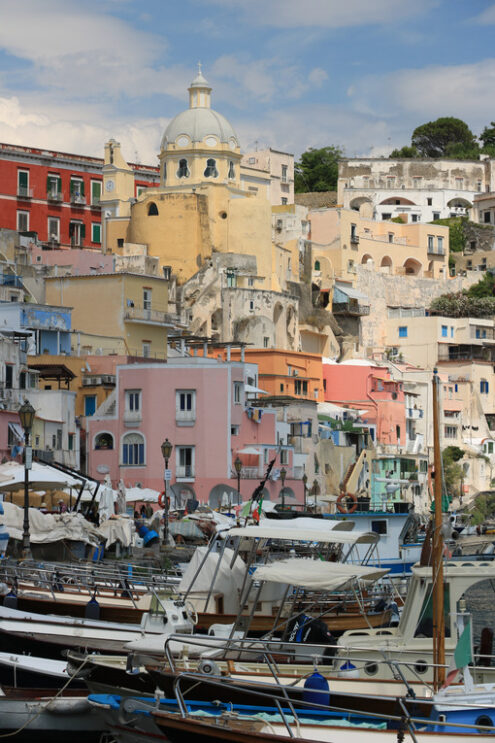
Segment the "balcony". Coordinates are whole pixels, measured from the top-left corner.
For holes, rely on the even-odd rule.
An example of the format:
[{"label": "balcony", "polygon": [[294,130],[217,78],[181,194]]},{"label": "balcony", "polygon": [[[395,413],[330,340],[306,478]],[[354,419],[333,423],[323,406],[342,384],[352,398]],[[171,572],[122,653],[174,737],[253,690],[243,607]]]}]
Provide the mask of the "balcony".
[{"label": "balcony", "polygon": [[63,198],[62,193],[57,190],[52,189],[48,191],[47,196],[47,200],[55,202],[59,202],[59,203],[63,201]]},{"label": "balcony", "polygon": [[352,234],[351,232],[350,239],[350,243],[358,246],[360,238],[356,234]]},{"label": "balcony", "polygon": [[406,408],[406,418],[408,418],[412,420],[418,420],[424,417],[424,412],[423,410],[410,408]]},{"label": "balcony", "polygon": [[195,477],[194,467],[191,465],[180,465],[176,467],[176,480],[183,479],[194,479]]},{"label": "balcony", "polygon": [[99,197],[93,197],[90,204],[91,208],[97,209],[101,209],[101,202]]},{"label": "balcony", "polygon": [[178,426],[193,426],[196,421],[196,414],[195,410],[176,410],[176,422]]},{"label": "balcony", "polygon": [[17,188],[17,196],[18,198],[27,199],[31,199],[33,196],[33,189],[29,188],[25,186],[20,186],[20,184]]},{"label": "balcony", "polygon": [[[266,471],[266,465],[262,465],[261,467],[257,466],[243,466],[241,469],[241,479],[261,479],[265,477]],[[294,479],[294,474],[292,469],[286,465],[282,465],[286,471],[286,485],[288,480]],[[237,476],[234,472],[231,476],[235,478]],[[303,473],[303,470],[301,470],[301,478]],[[279,481],[279,478],[276,479]]]},{"label": "balcony", "polygon": [[441,246],[428,245],[427,252],[430,255],[444,255],[446,254],[445,247]]},{"label": "balcony", "polygon": [[0,285],[18,288],[23,288],[22,278],[11,274],[0,274]]},{"label": "balcony", "polygon": [[161,311],[136,307],[125,307],[124,319],[128,321],[140,323],[146,323],[158,325],[173,325],[177,323],[179,319],[177,316]]},{"label": "balcony", "polygon": [[362,316],[366,316],[370,314],[370,306],[356,302],[350,302],[337,303],[333,303],[332,308],[332,313],[335,315],[343,315]]},{"label": "balcony", "polygon": [[126,427],[136,427],[140,425],[142,420],[142,414],[141,410],[125,410],[123,416],[123,422]]},{"label": "balcony", "polygon": [[82,206],[86,205],[86,200],[85,196],[79,193],[71,193],[70,200],[70,202],[74,205]]}]

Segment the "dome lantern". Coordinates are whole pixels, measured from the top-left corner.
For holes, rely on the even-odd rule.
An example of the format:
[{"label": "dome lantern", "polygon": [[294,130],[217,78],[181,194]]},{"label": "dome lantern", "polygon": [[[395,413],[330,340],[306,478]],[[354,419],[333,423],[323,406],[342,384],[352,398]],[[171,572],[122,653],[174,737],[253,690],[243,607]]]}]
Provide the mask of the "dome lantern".
[{"label": "dome lantern", "polygon": [[208,82],[203,76],[201,68],[201,63],[198,63],[198,73],[188,88],[189,94],[189,108],[211,108],[211,88]]}]

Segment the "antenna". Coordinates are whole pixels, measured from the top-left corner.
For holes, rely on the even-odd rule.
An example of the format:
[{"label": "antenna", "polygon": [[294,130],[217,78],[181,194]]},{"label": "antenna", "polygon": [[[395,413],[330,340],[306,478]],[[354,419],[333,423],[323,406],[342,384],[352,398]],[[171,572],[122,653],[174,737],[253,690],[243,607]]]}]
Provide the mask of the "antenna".
[{"label": "antenna", "polygon": [[201,75],[202,73],[202,65],[201,61],[199,61],[197,62],[198,70],[198,74]]}]

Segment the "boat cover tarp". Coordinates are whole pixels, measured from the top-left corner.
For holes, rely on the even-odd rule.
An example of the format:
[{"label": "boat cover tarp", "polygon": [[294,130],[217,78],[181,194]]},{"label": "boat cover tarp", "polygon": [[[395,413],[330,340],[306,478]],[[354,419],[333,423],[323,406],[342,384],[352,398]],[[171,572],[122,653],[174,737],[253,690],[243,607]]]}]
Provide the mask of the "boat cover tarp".
[{"label": "boat cover tarp", "polygon": [[228,533],[228,537],[262,538],[304,542],[347,544],[376,544],[379,539],[379,535],[373,532],[345,531],[323,527],[321,520],[314,520],[316,527],[299,526],[300,518],[288,521],[269,520],[269,523],[263,522],[259,525],[233,528]]},{"label": "boat cover tarp", "polygon": [[331,591],[342,587],[346,584],[355,580],[374,581],[385,575],[390,571],[367,566],[329,562],[319,560],[291,558],[263,566],[257,567],[255,577],[260,580],[299,586],[311,590]]},{"label": "boat cover tarp", "polygon": [[[209,552],[198,576],[194,582],[192,589],[193,593],[209,591],[213,584],[212,594],[224,594],[224,613],[237,613],[239,604],[239,593],[242,587],[246,570],[246,565],[238,555],[232,567],[230,566],[234,556],[234,551],[228,548],[224,550],[223,555],[209,551],[209,547],[197,547],[191,559],[184,572],[178,588],[179,594],[188,590],[207,552]],[[214,601],[210,600],[208,611],[214,611]],[[220,558],[220,563],[214,583],[213,581]]]},{"label": "boat cover tarp", "polygon": [[99,524],[98,531],[106,541],[105,547],[108,549],[108,547],[117,541],[121,543],[123,547],[127,547],[131,545],[134,531],[134,525],[131,519],[123,517],[113,517]]},{"label": "boat cover tarp", "polygon": [[[63,540],[73,540],[98,545],[102,540],[99,530],[79,513],[70,512],[59,514],[45,514],[35,508],[29,508],[29,521],[30,541],[34,543],[51,543]],[[23,528],[24,509],[11,503],[3,502],[4,515],[0,517],[0,523],[6,527],[10,537],[16,540],[22,540]]]}]

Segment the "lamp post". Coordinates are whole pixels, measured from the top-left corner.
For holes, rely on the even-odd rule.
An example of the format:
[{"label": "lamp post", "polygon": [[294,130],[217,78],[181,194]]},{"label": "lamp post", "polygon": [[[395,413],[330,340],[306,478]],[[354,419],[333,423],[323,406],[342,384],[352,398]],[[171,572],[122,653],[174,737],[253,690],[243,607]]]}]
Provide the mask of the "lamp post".
[{"label": "lamp post", "polygon": [[303,500],[304,505],[304,509],[306,512],[307,504],[307,482],[308,478],[306,474],[307,473],[304,473],[302,479],[304,491],[304,502]]},{"label": "lamp post", "polygon": [[29,439],[35,416],[35,410],[26,398],[19,411],[19,416],[21,425],[24,430],[25,445],[24,450],[24,507],[23,530],[23,559],[31,559],[29,525],[29,471],[32,466],[32,450],[29,444]]},{"label": "lamp post", "polygon": [[282,508],[285,508],[285,480],[287,472],[285,468],[283,466],[280,471],[280,477],[282,485],[281,493],[282,501]]},{"label": "lamp post", "polygon": [[240,487],[240,481],[242,466],[242,462],[239,457],[240,456],[237,456],[234,462],[234,466],[237,478],[238,503],[240,503],[242,499],[241,500]]},{"label": "lamp post", "polygon": [[164,481],[165,509],[164,507],[164,539],[165,547],[168,543],[169,527],[169,507],[168,484],[169,481],[168,464],[173,448],[173,446],[167,437],[161,445],[161,449],[165,464]]},{"label": "lamp post", "polygon": [[314,479],[312,489],[311,491],[314,496],[314,504],[316,508],[317,497],[318,491],[319,491],[319,487],[317,479]]}]

